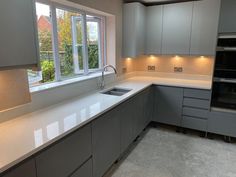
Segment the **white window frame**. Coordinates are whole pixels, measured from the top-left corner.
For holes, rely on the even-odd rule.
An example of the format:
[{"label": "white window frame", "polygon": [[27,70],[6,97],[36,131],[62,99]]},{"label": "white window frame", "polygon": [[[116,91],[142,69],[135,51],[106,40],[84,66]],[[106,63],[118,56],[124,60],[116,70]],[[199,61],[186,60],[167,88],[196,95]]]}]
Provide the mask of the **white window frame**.
[{"label": "white window frame", "polygon": [[[41,3],[49,6],[51,12],[52,28],[52,42],[53,52],[55,71],[55,78],[54,82],[62,81],[64,80],[90,74],[91,73],[97,72],[102,70],[102,65],[103,67],[106,63],[106,33],[105,26],[106,22],[106,18],[107,17],[96,14],[81,10],[81,9],[69,6],[48,0],[35,0],[36,3]],[[83,72],[80,71],[76,62],[75,61],[73,62],[74,72],[75,76],[66,78],[62,78],[59,54],[58,30],[56,9],[60,9],[69,11],[81,14],[82,19],[81,24],[82,22],[82,32],[83,38],[82,36],[83,42],[82,40],[83,50],[83,68],[84,66]],[[98,22],[99,26],[98,29],[99,37],[98,41],[99,61],[99,68],[97,69],[89,69],[88,53],[87,36],[87,15],[94,16],[93,20],[91,21]],[[73,49],[74,47],[74,42],[73,44]],[[77,54],[75,53],[73,52],[73,54]],[[103,31],[100,30],[103,29]]]}]

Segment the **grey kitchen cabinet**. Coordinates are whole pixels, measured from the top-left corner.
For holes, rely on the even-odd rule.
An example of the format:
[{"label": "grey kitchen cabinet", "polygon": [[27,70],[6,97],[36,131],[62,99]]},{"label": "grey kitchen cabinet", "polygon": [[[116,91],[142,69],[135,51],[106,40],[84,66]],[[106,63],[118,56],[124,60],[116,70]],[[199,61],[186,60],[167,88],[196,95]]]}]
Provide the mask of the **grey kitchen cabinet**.
[{"label": "grey kitchen cabinet", "polygon": [[0,70],[15,68],[15,67],[20,68],[26,68],[31,67],[38,66],[39,58],[38,45],[37,38],[36,19],[35,4],[35,0],[26,0],[22,1],[16,0],[0,0],[0,25],[1,23],[0,34],[1,43],[0,52]]},{"label": "grey kitchen cabinet", "polygon": [[35,162],[33,159],[27,161],[22,164],[21,164],[15,168],[11,170],[2,176],[3,177],[36,177],[36,173]]},{"label": "grey kitchen cabinet", "polygon": [[125,151],[133,141],[136,138],[134,132],[135,123],[134,125],[135,119],[135,114],[134,114],[136,110],[134,105],[135,103],[133,98],[131,98],[131,99],[122,104],[119,109],[121,129],[121,153],[125,152]]},{"label": "grey kitchen cabinet", "polygon": [[124,58],[131,57],[136,57],[140,55],[145,53],[145,26],[145,22],[146,10],[145,6],[140,3],[136,2],[134,3],[130,3],[124,4],[123,13],[123,56]]},{"label": "grey kitchen cabinet", "polygon": [[69,177],[92,177],[92,160],[91,158],[77,170]]},{"label": "grey kitchen cabinet", "polygon": [[160,6],[150,6],[146,8],[146,47],[145,54],[151,55],[152,54],[161,54],[162,38],[162,34],[163,16],[163,7],[162,5]]},{"label": "grey kitchen cabinet", "polygon": [[210,105],[211,91],[209,90],[193,89],[189,89],[185,88],[184,91],[184,95],[182,117],[182,121],[181,126],[185,128],[188,128],[207,132],[207,124],[209,116],[210,110]]},{"label": "grey kitchen cabinet", "polygon": [[154,88],[152,87],[150,87],[144,91],[143,99],[144,109],[144,128],[152,121],[154,104],[154,96],[153,98],[154,91],[153,93]]},{"label": "grey kitchen cabinet", "polygon": [[154,121],[158,122],[172,125],[179,126],[181,125],[182,116],[182,112],[183,92],[183,88],[170,87],[162,86],[155,86],[154,95],[155,93],[155,98],[154,117]]},{"label": "grey kitchen cabinet", "polygon": [[235,22],[236,16],[236,1],[234,0],[222,0],[221,3],[220,17],[219,28],[219,33],[235,33],[236,31],[236,20]]},{"label": "grey kitchen cabinet", "polygon": [[220,7],[221,0],[204,0],[200,1],[196,1],[194,2],[193,15],[192,22],[191,43],[190,54],[193,55],[215,55],[218,30]]},{"label": "grey kitchen cabinet", "polygon": [[213,133],[219,134],[227,136],[236,137],[236,113],[234,113],[219,111],[211,110],[208,122],[208,132]]},{"label": "grey kitchen cabinet", "polygon": [[37,171],[37,177],[67,177],[70,175],[79,167],[92,156],[92,147],[91,128],[91,124],[88,124],[70,135],[54,145],[50,147],[37,156],[35,157],[36,161]]},{"label": "grey kitchen cabinet", "polygon": [[121,136],[120,127],[120,116],[119,109],[115,108],[92,122],[92,138],[93,160],[93,177],[102,177],[104,174],[116,160],[117,160],[120,155],[120,138],[121,140],[120,134]]},{"label": "grey kitchen cabinet", "polygon": [[162,45],[162,54],[172,54],[176,55],[181,54],[187,54],[187,56],[190,52],[191,29],[192,19],[193,2],[183,2],[185,3],[181,3],[164,5],[163,12],[163,24]]}]

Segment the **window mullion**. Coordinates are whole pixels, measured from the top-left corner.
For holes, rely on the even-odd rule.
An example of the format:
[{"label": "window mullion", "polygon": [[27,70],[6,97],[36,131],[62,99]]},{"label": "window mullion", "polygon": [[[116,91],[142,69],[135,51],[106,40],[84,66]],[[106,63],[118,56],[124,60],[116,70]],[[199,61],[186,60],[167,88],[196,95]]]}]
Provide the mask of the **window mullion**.
[{"label": "window mullion", "polygon": [[58,38],[57,21],[56,12],[56,8],[52,3],[50,6],[51,10],[52,26],[52,32],[53,44],[54,56],[55,72],[55,77],[56,81],[60,81],[61,79],[61,73],[60,64],[59,51]]},{"label": "window mullion", "polygon": [[87,37],[87,23],[86,14],[84,14],[86,13],[82,14],[82,35],[83,35],[82,39],[83,45],[83,61],[84,69],[84,73],[86,76],[89,72],[88,59],[88,52]]}]

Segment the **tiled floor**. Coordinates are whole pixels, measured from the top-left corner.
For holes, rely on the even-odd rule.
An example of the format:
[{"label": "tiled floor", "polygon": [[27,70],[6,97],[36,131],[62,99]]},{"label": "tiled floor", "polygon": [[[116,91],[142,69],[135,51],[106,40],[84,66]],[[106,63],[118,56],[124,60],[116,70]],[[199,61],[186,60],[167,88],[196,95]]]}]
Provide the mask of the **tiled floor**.
[{"label": "tiled floor", "polygon": [[181,134],[171,130],[160,128],[150,128],[134,149],[117,165],[105,176],[108,177],[236,177],[236,143],[228,144],[221,140],[210,140],[206,138],[200,138],[199,136],[192,134]]}]

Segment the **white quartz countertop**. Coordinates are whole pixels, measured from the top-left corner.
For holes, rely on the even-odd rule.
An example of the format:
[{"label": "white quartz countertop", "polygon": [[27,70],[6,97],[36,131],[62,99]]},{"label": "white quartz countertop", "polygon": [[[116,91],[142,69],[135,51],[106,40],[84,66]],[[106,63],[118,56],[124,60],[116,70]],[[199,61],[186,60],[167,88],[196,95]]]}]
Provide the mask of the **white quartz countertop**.
[{"label": "white quartz countertop", "polygon": [[114,87],[119,87],[133,90],[122,96],[114,96],[101,94],[99,90],[78,97],[71,100],[67,100],[63,102],[35,112],[28,114],[0,124],[0,173],[6,170],[32,155],[65,136],[82,126],[90,122],[97,117],[107,111],[153,84],[182,87],[205,89],[211,89],[211,80],[201,80],[179,79],[155,77],[134,77],[109,86],[109,88]]}]

